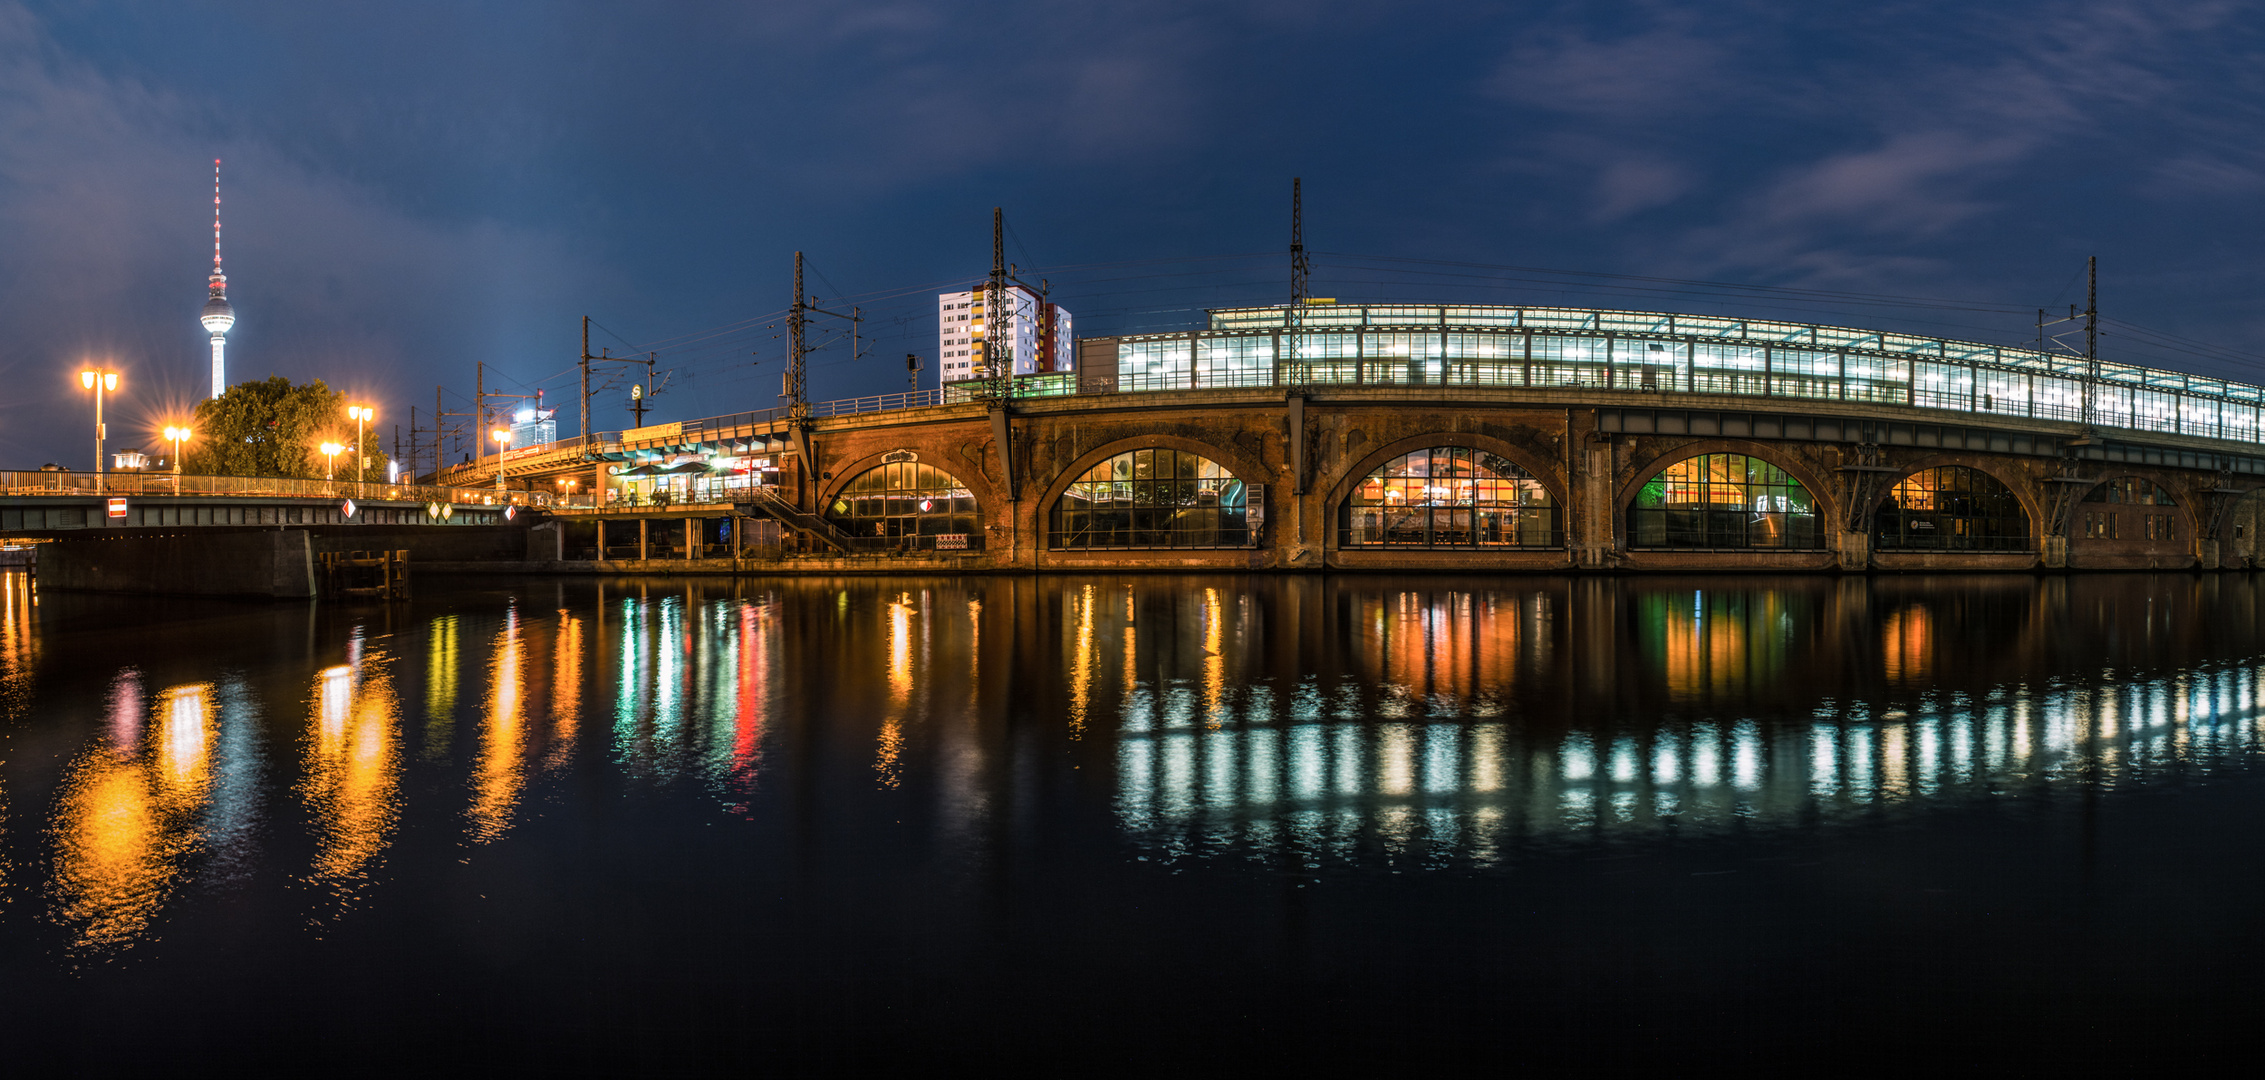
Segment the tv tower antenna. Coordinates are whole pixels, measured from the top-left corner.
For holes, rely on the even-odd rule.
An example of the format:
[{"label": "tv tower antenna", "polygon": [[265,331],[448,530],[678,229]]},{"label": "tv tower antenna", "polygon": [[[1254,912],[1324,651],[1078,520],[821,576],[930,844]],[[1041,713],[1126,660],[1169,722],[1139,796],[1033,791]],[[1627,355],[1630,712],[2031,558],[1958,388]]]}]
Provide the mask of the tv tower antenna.
[{"label": "tv tower antenna", "polygon": [[215,159],[214,166],[213,266],[208,279],[209,295],[199,319],[210,335],[211,355],[211,397],[217,399],[226,389],[224,352],[226,332],[231,328],[235,319],[232,306],[226,296],[226,277],[222,271],[220,197],[220,159]]}]

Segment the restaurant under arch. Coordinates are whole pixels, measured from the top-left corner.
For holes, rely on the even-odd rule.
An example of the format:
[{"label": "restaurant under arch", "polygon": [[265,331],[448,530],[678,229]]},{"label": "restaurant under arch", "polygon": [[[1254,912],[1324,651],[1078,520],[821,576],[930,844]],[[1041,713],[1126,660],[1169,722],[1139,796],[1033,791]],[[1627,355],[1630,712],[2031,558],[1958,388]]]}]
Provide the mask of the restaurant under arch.
[{"label": "restaurant under arch", "polygon": [[1251,540],[1245,483],[1217,462],[1193,452],[1162,447],[1137,449],[1114,455],[1088,468],[1064,490],[1051,509],[1048,547],[1057,550],[1151,548],[1215,548],[1248,546]]},{"label": "restaurant under arch", "polygon": [[1340,508],[1340,538],[1344,547],[1433,548],[1546,548],[1562,546],[1560,507],[1547,489],[1529,472],[1500,455],[1462,446],[1439,446],[1414,451],[1387,459],[1360,481]]},{"label": "restaurant under arch", "polygon": [[1762,458],[1740,453],[1705,453],[1670,464],[1642,485],[1627,511],[1631,547],[1642,549],[1748,549],[1819,550],[1824,546],[1821,520],[1814,496],[1797,478]]},{"label": "restaurant under arch", "polygon": [[1987,472],[1967,466],[1949,465],[1918,470],[1897,482],[1884,497],[1874,517],[1875,547],[1879,550],[2033,551],[2029,518],[2015,493]]},{"label": "restaurant under arch", "polygon": [[861,542],[882,541],[918,548],[977,548],[981,540],[975,496],[962,482],[940,468],[917,461],[895,461],[882,463],[852,478],[833,497],[826,509],[825,518],[851,537]]}]

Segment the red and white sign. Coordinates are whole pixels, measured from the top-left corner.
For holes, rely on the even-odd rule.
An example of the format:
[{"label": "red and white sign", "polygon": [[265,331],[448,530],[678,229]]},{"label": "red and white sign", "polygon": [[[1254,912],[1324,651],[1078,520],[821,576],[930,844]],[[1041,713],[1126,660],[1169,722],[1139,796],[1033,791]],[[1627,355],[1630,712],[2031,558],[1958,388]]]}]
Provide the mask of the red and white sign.
[{"label": "red and white sign", "polygon": [[114,497],[107,500],[107,517],[111,520],[122,520],[128,516],[128,499],[121,497]]},{"label": "red and white sign", "polygon": [[356,513],[357,507],[353,501],[349,498],[342,503],[341,509],[343,517],[352,518]]}]

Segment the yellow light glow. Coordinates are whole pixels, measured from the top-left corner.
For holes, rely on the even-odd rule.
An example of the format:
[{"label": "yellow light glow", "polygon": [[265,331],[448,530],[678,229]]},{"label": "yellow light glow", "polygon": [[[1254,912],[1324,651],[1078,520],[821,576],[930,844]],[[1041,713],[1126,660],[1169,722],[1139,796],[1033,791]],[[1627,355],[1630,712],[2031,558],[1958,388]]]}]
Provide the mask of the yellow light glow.
[{"label": "yellow light glow", "polygon": [[92,389],[95,385],[98,373],[90,370],[80,372],[83,389]]},{"label": "yellow light glow", "polygon": [[474,779],[474,801],[468,813],[471,823],[469,837],[478,844],[500,839],[509,828],[524,782],[524,652],[517,611],[507,613],[503,627],[498,631],[489,670],[491,694],[483,721],[478,767]]},{"label": "yellow light glow", "polygon": [[358,667],[340,665],[318,673],[301,793],[315,822],[316,853],[311,867],[313,880],[324,883],[342,898],[370,882],[369,866],[384,849],[400,813],[399,785],[398,712],[384,655],[374,650],[364,654]]}]

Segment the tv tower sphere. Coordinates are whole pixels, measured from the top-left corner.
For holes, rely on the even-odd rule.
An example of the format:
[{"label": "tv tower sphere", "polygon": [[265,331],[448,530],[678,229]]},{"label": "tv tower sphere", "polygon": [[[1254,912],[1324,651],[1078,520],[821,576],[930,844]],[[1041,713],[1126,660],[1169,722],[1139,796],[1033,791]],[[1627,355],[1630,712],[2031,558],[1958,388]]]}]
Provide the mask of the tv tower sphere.
[{"label": "tv tower sphere", "polygon": [[221,291],[224,287],[225,275],[214,273],[210,278],[213,288],[212,294],[202,309],[201,322],[208,331],[216,336],[225,334],[233,325],[234,317],[232,306]]}]

